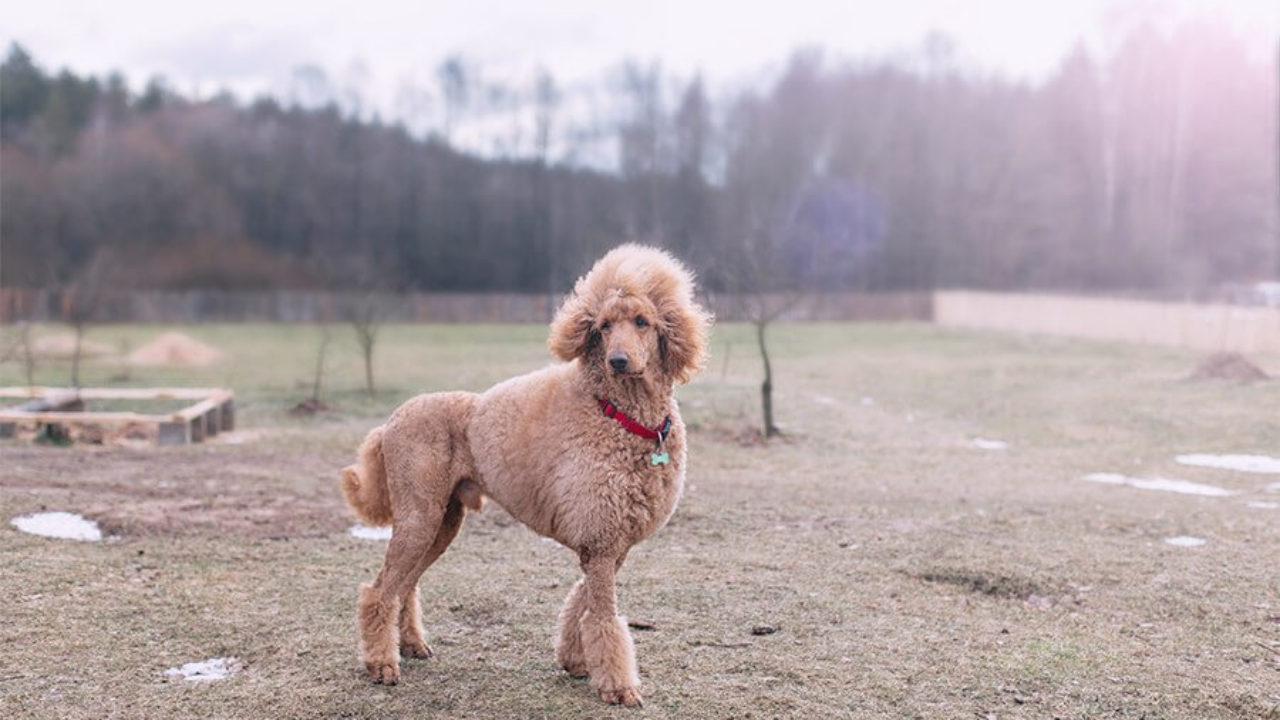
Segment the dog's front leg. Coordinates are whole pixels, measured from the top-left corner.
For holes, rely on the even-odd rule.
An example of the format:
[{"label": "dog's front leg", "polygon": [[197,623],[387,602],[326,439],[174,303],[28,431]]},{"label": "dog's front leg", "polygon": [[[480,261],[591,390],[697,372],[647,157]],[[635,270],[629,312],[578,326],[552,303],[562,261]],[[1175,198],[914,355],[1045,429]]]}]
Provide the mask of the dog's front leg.
[{"label": "dog's front leg", "polygon": [[586,608],[579,623],[583,655],[592,686],[606,702],[635,706],[642,704],[633,643],[624,618],[616,614],[615,574],[619,556],[583,556]]}]

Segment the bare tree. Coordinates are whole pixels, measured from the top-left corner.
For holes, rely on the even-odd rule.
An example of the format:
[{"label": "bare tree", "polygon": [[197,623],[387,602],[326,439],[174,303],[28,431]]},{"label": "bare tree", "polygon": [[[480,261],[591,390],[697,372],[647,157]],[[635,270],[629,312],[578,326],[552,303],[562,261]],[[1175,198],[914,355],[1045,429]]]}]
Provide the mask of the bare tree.
[{"label": "bare tree", "polygon": [[395,113],[411,135],[417,138],[425,138],[429,133],[435,101],[430,89],[419,84],[411,78],[404,78],[399,82],[395,99]]},{"label": "bare tree", "polygon": [[0,357],[0,363],[7,362],[12,359],[16,359],[23,364],[27,387],[34,386],[35,353],[32,347],[31,326],[30,322],[24,319],[18,322],[16,326],[13,339],[8,343]]},{"label": "bare tree", "polygon": [[344,299],[343,315],[347,323],[351,326],[361,351],[364,367],[366,390],[370,397],[374,397],[376,393],[374,370],[374,356],[376,343],[384,318],[382,305],[376,292],[378,288],[375,281],[378,275],[371,263],[362,263],[362,268],[358,274],[358,291]]},{"label": "bare tree", "polygon": [[801,294],[797,288],[785,284],[777,271],[780,255],[776,238],[762,233],[748,239],[734,253],[721,253],[720,269],[727,289],[734,295],[739,311],[753,325],[756,342],[762,361],[763,378],[761,384],[762,432],[766,438],[778,436],[783,433],[775,422],[773,398],[774,382],[774,368],[769,354],[768,328],[799,301]]},{"label": "bare tree", "polygon": [[370,397],[374,397],[376,393],[373,365],[374,350],[381,324],[376,300],[373,296],[365,295],[360,300],[349,321],[354,331],[362,353],[366,386],[366,391]]},{"label": "bare tree", "polygon": [[463,57],[455,54],[445,59],[436,70],[437,79],[441,87],[441,94],[444,100],[444,113],[442,134],[446,143],[453,144],[453,135],[470,100],[470,89],[474,81],[473,74]]},{"label": "bare tree", "polygon": [[769,102],[748,96],[734,108],[725,137],[728,166],[726,175],[722,246],[714,263],[724,288],[735,295],[747,319],[753,324],[763,364],[764,377],[761,386],[763,432],[766,438],[782,434],[775,423],[773,402],[774,370],[768,351],[767,328],[800,299],[798,279],[789,271],[786,250],[796,242],[797,216],[810,183],[822,161],[829,129],[820,116],[819,57],[802,53],[795,57]]},{"label": "bare tree", "polygon": [[309,402],[313,411],[319,411],[326,407],[321,398],[322,387],[326,369],[326,362],[328,350],[331,343],[332,336],[329,326],[323,322],[318,325],[320,338],[316,353],[311,392]]},{"label": "bare tree", "polygon": [[555,116],[561,97],[553,76],[548,70],[540,68],[535,79],[535,143],[537,158],[535,177],[535,194],[536,200],[538,247],[543,248],[547,258],[547,276],[548,310],[554,314],[557,294],[559,289],[557,260],[560,255],[556,242],[552,204],[551,181],[549,166]]},{"label": "bare tree", "polygon": [[81,382],[80,374],[83,352],[83,340],[90,327],[99,317],[102,302],[106,299],[109,289],[123,278],[123,273],[109,249],[103,248],[98,250],[83,271],[70,282],[63,293],[63,313],[74,334],[74,346],[72,360],[71,386],[78,388]]},{"label": "bare tree", "polygon": [[708,159],[711,134],[711,108],[701,77],[695,77],[686,87],[672,120],[672,129],[675,166],[667,213],[671,216],[670,242],[673,250],[696,264],[707,261],[702,255],[708,249],[706,241],[713,231],[711,226],[712,192],[705,175]]},{"label": "bare tree", "polygon": [[24,369],[24,375],[27,387],[35,387],[34,374],[36,366],[36,355],[34,351],[31,322],[25,320],[20,323],[19,334],[20,351]]},{"label": "bare tree", "polygon": [[619,171],[629,188],[628,233],[634,237],[641,237],[662,245],[666,233],[663,223],[665,211],[660,190],[662,179],[667,169],[669,129],[664,105],[662,68],[656,61],[647,65],[628,60],[620,69],[617,82],[624,108],[618,124]]},{"label": "bare tree", "polygon": [[289,94],[292,102],[295,106],[310,109],[320,108],[334,101],[334,92],[332,84],[324,69],[316,65],[302,65],[293,69],[290,84]]},{"label": "bare tree", "polygon": [[[322,394],[327,367],[326,362],[332,339],[330,307],[326,307],[323,312],[314,318],[318,339],[315,352],[311,383],[311,391],[309,397],[296,405],[292,411],[296,414],[312,414],[329,409],[322,399]],[[324,256],[313,259],[310,265],[312,272],[318,277],[326,279],[327,283],[332,286],[341,275],[341,265],[338,260]],[[338,309],[340,316],[346,309],[340,305]]]}]

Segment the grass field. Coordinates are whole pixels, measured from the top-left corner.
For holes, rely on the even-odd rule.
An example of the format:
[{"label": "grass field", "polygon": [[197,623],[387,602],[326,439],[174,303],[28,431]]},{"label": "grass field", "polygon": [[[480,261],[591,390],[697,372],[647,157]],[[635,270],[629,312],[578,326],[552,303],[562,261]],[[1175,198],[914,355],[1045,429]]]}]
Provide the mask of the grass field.
[{"label": "grass field", "polygon": [[[219,385],[236,390],[242,443],[150,449],[44,447],[0,440],[0,515],[7,518],[45,508],[84,513],[113,537],[99,544],[51,540],[1,528],[0,718],[786,718],[1280,718],[1280,509],[1280,477],[1175,465],[1173,455],[1192,452],[1280,454],[1280,383],[1184,382],[1197,357],[1173,350],[948,331],[922,325],[779,326],[774,333],[778,414],[787,438],[764,446],[752,441],[759,368],[747,327],[719,326],[708,371],[679,393],[692,438],[686,497],[668,527],[633,552],[619,579],[619,603],[629,618],[655,626],[635,634],[646,703],[640,711],[610,708],[556,667],[551,649],[555,614],[578,572],[572,554],[522,528],[495,506],[470,519],[453,547],[421,581],[424,615],[435,658],[408,662],[399,687],[370,686],[356,660],[354,609],[357,584],[376,574],[383,544],[347,536],[353,518],[340,499],[336,476],[367,429],[417,391],[476,389],[547,363],[543,327],[388,327],[378,349],[379,394],[369,399],[349,330],[336,327],[326,397],[336,411],[299,419],[286,411],[307,394],[317,330],[303,326],[207,326],[180,329],[229,354],[208,368],[133,368],[102,358],[86,367],[86,384]],[[1231,497],[1202,497],[1084,481],[1096,471],[1177,478],[1239,491]],[[237,657],[245,669],[227,680],[204,684],[165,681],[164,669],[221,655]],[[117,347],[136,347],[168,327],[103,327],[90,338]],[[67,363],[50,361],[39,368],[38,382],[65,383]],[[0,384],[19,384],[22,367],[0,363]],[[1163,539],[1183,535],[1206,539],[1201,547],[1172,546]],[[1006,441],[1004,451],[975,448],[976,437]]]}]

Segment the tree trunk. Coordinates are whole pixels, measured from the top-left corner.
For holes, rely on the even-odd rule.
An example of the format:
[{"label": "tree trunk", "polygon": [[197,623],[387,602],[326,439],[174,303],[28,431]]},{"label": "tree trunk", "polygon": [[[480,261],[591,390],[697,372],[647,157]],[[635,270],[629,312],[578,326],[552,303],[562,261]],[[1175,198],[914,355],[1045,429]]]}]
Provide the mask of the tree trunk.
[{"label": "tree trunk", "polygon": [[320,397],[324,372],[324,366],[328,348],[330,341],[330,335],[327,328],[323,328],[321,340],[317,354],[312,390],[311,399],[314,404],[318,406],[320,403]]},{"label": "tree trunk", "polygon": [[375,396],[376,392],[373,371],[373,360],[374,338],[370,335],[361,334],[361,344],[363,353],[365,374],[367,392],[371,398]]},{"label": "tree trunk", "polygon": [[761,386],[764,433],[766,438],[777,436],[782,433],[774,423],[772,397],[772,372],[766,344],[765,331],[768,324],[764,321],[756,321],[757,340],[764,366],[764,379]]},{"label": "tree trunk", "polygon": [[75,331],[75,341],[73,353],[72,373],[71,382],[72,387],[76,388],[80,388],[80,368],[82,352],[82,341],[85,329],[83,325],[76,325],[74,329]]},{"label": "tree trunk", "polygon": [[23,347],[23,358],[26,383],[27,387],[34,387],[35,354],[32,345],[32,336],[30,322],[24,322],[22,326],[22,331],[21,340]]}]

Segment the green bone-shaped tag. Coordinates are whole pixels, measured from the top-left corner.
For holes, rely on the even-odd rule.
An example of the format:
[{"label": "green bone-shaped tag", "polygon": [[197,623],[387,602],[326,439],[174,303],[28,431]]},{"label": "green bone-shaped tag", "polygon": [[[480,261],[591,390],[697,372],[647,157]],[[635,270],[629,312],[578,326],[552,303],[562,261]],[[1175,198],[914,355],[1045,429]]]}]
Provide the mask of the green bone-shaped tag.
[{"label": "green bone-shaped tag", "polygon": [[664,451],[660,453],[655,452],[651,454],[651,464],[654,466],[669,464],[670,460],[668,452]]}]

